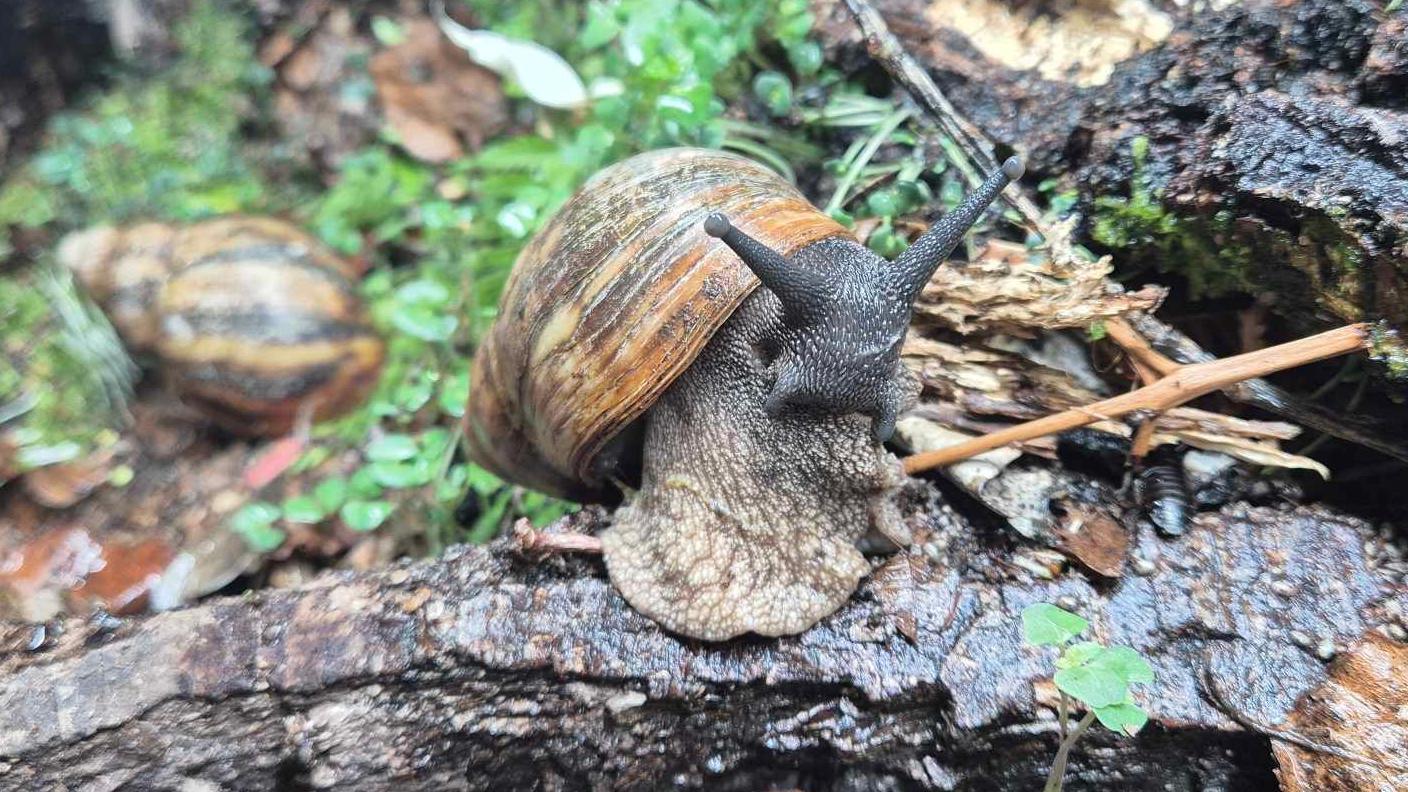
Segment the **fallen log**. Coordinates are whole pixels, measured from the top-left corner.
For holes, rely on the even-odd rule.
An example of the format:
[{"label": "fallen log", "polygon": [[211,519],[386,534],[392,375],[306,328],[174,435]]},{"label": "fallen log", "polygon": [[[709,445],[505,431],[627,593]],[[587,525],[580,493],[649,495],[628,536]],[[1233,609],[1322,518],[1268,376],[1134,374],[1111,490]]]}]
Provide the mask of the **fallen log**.
[{"label": "fallen log", "polygon": [[[1318,507],[1270,509],[1236,505],[1200,516],[1186,537],[1167,542],[1144,530],[1132,539],[1132,571],[1110,584],[1068,570],[1047,581],[1013,564],[1009,535],[988,535],[941,506],[931,487],[915,484],[909,516],[922,540],[908,553],[884,559],[853,602],[815,628],[791,639],[701,643],[667,634],[623,603],[595,559],[518,556],[507,541],[372,573],[327,574],[305,587],[209,601],[197,607],[120,622],[110,618],[0,628],[0,790],[71,788],[599,789],[603,788],[1032,789],[1040,785],[1057,743],[1051,651],[1021,645],[1019,612],[1032,601],[1056,602],[1091,617],[1095,639],[1133,646],[1151,659],[1158,678],[1141,702],[1157,724],[1133,740],[1092,734],[1073,757],[1067,788],[1246,789],[1273,784],[1269,740],[1238,725],[1286,723],[1299,696],[1326,682],[1326,659],[1359,643],[1371,628],[1402,633],[1403,571],[1366,524]],[[567,520],[578,531],[600,527],[602,516],[590,512]]]}]

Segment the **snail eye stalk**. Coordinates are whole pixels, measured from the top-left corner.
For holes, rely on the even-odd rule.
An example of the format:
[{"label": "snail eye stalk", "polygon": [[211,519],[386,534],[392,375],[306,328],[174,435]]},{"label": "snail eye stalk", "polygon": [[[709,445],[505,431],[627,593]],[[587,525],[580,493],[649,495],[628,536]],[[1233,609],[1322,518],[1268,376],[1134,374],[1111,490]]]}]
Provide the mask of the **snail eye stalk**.
[{"label": "snail eye stalk", "polygon": [[953,211],[945,215],[901,255],[896,260],[892,269],[891,287],[905,305],[912,304],[942,262],[946,260],[972,226],[1008,184],[1022,176],[1026,167],[1018,157],[1011,157]]},{"label": "snail eye stalk", "polygon": [[712,213],[704,220],[704,231],[711,236],[721,239],[780,301],[788,314],[795,317],[806,317],[820,314],[827,302],[828,288],[824,279],[813,271],[788,261],[784,256],[738,229],[722,213]]}]

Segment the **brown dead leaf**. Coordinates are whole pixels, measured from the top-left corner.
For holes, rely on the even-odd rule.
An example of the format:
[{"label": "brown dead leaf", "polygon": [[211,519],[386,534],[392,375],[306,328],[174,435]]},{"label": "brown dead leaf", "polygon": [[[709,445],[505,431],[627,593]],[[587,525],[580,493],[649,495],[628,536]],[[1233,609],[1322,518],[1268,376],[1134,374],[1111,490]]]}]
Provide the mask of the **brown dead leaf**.
[{"label": "brown dead leaf", "polygon": [[1408,789],[1408,712],[1408,646],[1371,632],[1362,643],[1332,664],[1328,680],[1301,698],[1283,726],[1286,731],[1367,761],[1360,761],[1276,740],[1272,742],[1283,792],[1389,792]]},{"label": "brown dead leaf", "polygon": [[73,610],[80,611],[94,605],[101,605],[105,611],[117,614],[135,613],[145,608],[150,591],[159,581],[176,554],[168,543],[160,539],[149,539],[128,543],[114,543],[102,546],[101,565],[85,578],[70,594]]},{"label": "brown dead leaf", "polygon": [[463,155],[465,143],[474,150],[507,124],[506,102],[497,75],[471,61],[465,53],[446,40],[436,25],[428,18],[403,20],[406,41],[377,53],[370,63],[370,70],[388,122],[397,133],[404,148],[415,157],[433,163],[445,162]]},{"label": "brown dead leaf", "polygon": [[877,599],[894,626],[908,641],[916,642],[918,638],[920,606],[917,601],[918,590],[934,582],[934,568],[929,559],[920,552],[910,551],[892,557],[872,574],[872,583]]},{"label": "brown dead leaf", "polygon": [[1129,312],[1154,310],[1164,298],[1164,290],[1149,285],[1135,292],[1120,292],[1106,276],[1113,270],[1109,256],[1090,262],[1068,250],[1048,249],[1028,250],[1023,244],[991,239],[971,263],[942,265],[930,280],[915,307],[915,321],[934,323],[961,333],[1006,332],[1029,336],[1032,329],[1086,328],[1097,322]]},{"label": "brown dead leaf", "polygon": [[47,466],[28,471],[22,478],[23,485],[30,496],[37,502],[49,508],[66,508],[85,498],[107,479],[114,462],[113,449],[104,449],[85,458],[66,463]]},{"label": "brown dead leaf", "polygon": [[349,9],[339,6],[321,15],[313,15],[308,19],[297,18],[270,37],[261,53],[261,60],[275,68],[277,79],[274,100],[274,115],[284,138],[299,142],[326,166],[333,167],[374,138],[381,124],[372,101],[363,65],[371,53],[372,43],[358,32],[355,18]]},{"label": "brown dead leaf", "polygon": [[1054,527],[1058,540],[1057,547],[1097,574],[1109,578],[1116,578],[1122,575],[1129,554],[1130,536],[1121,524],[1109,513],[1094,505],[1081,503],[1068,499],[1055,501],[1057,516]]}]

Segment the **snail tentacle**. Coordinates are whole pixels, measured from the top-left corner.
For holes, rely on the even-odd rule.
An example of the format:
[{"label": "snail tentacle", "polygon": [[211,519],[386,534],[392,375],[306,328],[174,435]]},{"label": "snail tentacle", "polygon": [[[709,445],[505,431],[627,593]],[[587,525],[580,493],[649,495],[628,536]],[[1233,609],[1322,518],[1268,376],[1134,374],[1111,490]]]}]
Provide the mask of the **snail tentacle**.
[{"label": "snail tentacle", "polygon": [[1022,176],[1026,168],[1019,157],[1011,157],[953,211],[945,215],[897,258],[892,269],[892,287],[907,306],[915,300],[940,264],[950,255],[971,227],[1008,184]]},{"label": "snail tentacle", "polygon": [[737,228],[720,212],[709,214],[704,223],[706,233],[723,241],[780,301],[788,314],[794,317],[807,317],[817,315],[826,304],[829,290],[825,279],[817,273],[789,262],[785,257]]}]

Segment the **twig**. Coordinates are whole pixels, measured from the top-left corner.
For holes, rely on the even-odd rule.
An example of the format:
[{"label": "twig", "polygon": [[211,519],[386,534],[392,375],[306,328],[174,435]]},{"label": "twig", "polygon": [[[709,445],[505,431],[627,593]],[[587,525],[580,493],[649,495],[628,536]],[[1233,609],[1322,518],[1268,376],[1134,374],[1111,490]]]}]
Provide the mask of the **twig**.
[{"label": "twig", "polygon": [[1086,713],[1071,732],[1061,743],[1044,787],[1044,792],[1059,792],[1062,788],[1070,751],[1076,742],[1094,722],[1096,715],[1093,709]]},{"label": "twig", "polygon": [[995,448],[1085,426],[1098,420],[1097,416],[1116,418],[1137,410],[1165,411],[1206,394],[1245,380],[1325,359],[1366,349],[1368,341],[1368,324],[1353,324],[1303,339],[1220,360],[1179,367],[1153,384],[1122,395],[1008,428],[952,446],[908,457],[904,461],[905,471],[911,474],[954,463]]},{"label": "twig", "polygon": [[602,544],[600,538],[591,535],[572,533],[549,533],[535,529],[526,518],[521,518],[513,527],[512,534],[516,552],[524,555],[537,554],[563,554],[567,553],[602,554]]},{"label": "twig", "polygon": [[[1252,379],[1224,389],[1224,394],[1233,401],[1258,407],[1307,427],[1374,450],[1408,463],[1408,446],[1388,439],[1390,435],[1362,422],[1351,421],[1344,415],[1297,397],[1262,379]],[[1127,322],[1137,335],[1174,365],[1208,362],[1216,359],[1181,333],[1151,316],[1134,312],[1118,322]],[[1107,323],[1108,330],[1115,323]]]},{"label": "twig", "polygon": [[[846,5],[862,31],[869,54],[897,81],[902,84],[947,135],[968,155],[974,158],[983,171],[991,172],[999,166],[991,144],[981,129],[961,115],[924,70],[907,52],[890,30],[878,11],[867,0],[846,0]],[[1003,195],[1027,220],[1034,223],[1040,219],[1040,213],[1026,196],[1015,190],[1007,190]],[[957,162],[968,181],[976,186],[983,178],[968,162]]]}]

